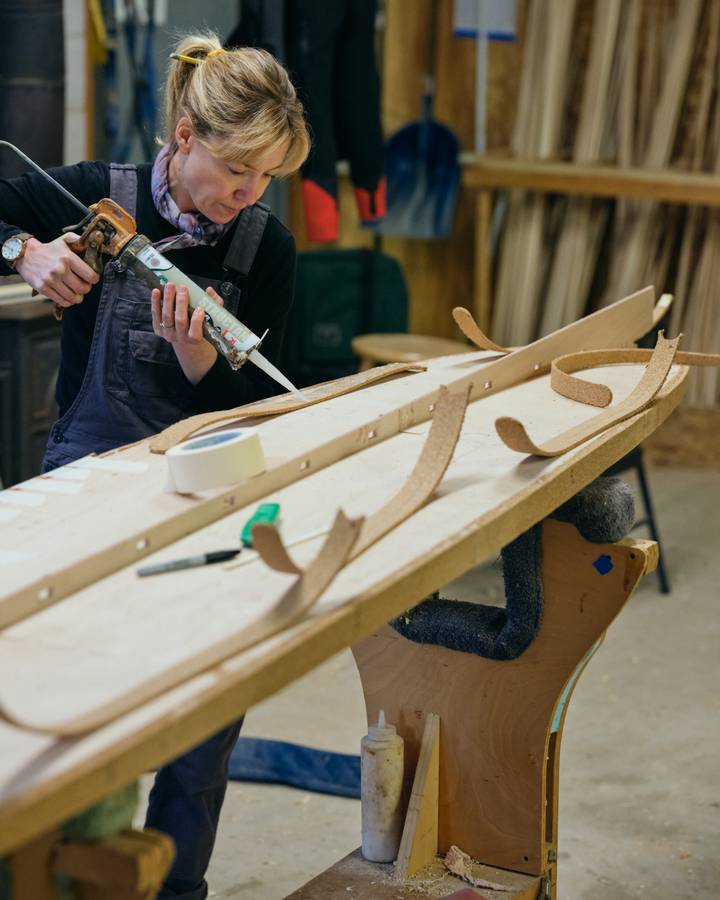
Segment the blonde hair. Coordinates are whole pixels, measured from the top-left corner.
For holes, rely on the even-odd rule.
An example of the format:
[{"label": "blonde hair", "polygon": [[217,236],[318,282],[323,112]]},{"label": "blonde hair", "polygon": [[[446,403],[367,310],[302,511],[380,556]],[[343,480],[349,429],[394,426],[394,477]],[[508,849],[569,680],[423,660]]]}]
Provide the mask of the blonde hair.
[{"label": "blonde hair", "polygon": [[208,32],[187,36],[179,42],[171,58],[165,90],[165,119],[166,141],[173,141],[176,124],[183,115],[187,117],[196,136],[224,161],[248,164],[275,151],[287,141],[290,145],[277,175],[286,175],[296,171],[309,155],[310,141],[302,106],[284,67],[268,52],[253,48],[222,49],[218,36]]}]

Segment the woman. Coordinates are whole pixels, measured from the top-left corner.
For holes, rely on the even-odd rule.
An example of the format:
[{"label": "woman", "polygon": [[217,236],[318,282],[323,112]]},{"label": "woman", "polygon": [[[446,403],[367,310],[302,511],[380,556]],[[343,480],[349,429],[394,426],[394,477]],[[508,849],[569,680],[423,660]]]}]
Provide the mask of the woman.
[{"label": "woman", "polygon": [[[302,110],[285,70],[266,52],[253,49],[223,50],[215,34],[185,37],[172,56],[165,92],[166,138],[153,165],[115,166],[100,162],[86,162],[52,171],[53,176],[86,206],[109,195],[136,218],[139,232],[147,236],[179,269],[206,288],[257,334],[270,330],[261,352],[277,365],[293,292],[295,249],[293,237],[264,207],[255,206],[272,177],[294,173],[308,156],[309,140]],[[57,303],[64,311],[57,399],[60,416],[49,437],[44,469],[143,438],[192,413],[228,408],[275,393],[274,383],[250,364],[235,374],[202,335],[203,311],[189,312],[187,291],[170,285],[151,293],[137,278],[106,265],[101,277],[70,249],[60,231],[77,220],[77,209],[37,173],[0,182],[0,274],[19,273],[28,284]],[[150,798],[146,825],[171,834],[177,844],[177,858],[160,897],[199,900],[207,896],[206,873],[227,781],[227,762],[242,723],[236,723],[158,772]]]}]

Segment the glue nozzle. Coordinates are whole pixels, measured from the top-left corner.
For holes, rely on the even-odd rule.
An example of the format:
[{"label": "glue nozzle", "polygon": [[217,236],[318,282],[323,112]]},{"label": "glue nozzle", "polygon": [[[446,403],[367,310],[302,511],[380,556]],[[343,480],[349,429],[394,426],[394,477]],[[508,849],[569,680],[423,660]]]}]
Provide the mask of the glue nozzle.
[{"label": "glue nozzle", "polygon": [[392,738],[396,734],[396,730],[395,726],[386,722],[385,712],[381,709],[379,712],[377,724],[370,725],[368,729],[368,734],[371,739],[386,741]]}]

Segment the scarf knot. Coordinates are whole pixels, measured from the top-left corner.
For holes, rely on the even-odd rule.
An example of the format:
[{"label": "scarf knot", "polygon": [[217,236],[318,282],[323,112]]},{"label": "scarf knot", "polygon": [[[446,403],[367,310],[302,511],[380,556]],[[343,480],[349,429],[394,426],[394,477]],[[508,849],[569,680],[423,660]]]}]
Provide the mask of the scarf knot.
[{"label": "scarf knot", "polygon": [[161,216],[178,230],[181,234],[168,237],[154,243],[155,249],[177,249],[205,244],[213,245],[221,239],[232,223],[222,224],[214,223],[201,213],[181,212],[178,207],[169,190],[168,179],[169,164],[175,148],[172,144],[165,144],[160,150],[154,162],[151,177],[151,191],[155,208]]}]

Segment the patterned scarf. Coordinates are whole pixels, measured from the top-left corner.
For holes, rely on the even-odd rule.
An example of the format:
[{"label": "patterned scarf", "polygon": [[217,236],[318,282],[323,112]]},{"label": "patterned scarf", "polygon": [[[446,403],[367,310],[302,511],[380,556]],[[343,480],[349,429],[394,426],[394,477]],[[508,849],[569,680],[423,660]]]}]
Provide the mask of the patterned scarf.
[{"label": "patterned scarf", "polygon": [[165,144],[160,150],[153,165],[151,179],[151,190],[154,204],[159,214],[168,222],[181,232],[181,234],[164,238],[153,245],[156,249],[177,249],[204,244],[213,245],[220,240],[232,223],[222,224],[214,223],[200,213],[181,212],[170,193],[168,185],[168,175],[169,163],[175,149],[173,144]]}]

